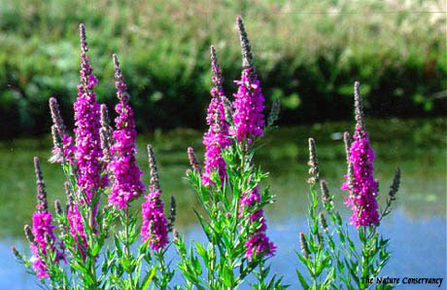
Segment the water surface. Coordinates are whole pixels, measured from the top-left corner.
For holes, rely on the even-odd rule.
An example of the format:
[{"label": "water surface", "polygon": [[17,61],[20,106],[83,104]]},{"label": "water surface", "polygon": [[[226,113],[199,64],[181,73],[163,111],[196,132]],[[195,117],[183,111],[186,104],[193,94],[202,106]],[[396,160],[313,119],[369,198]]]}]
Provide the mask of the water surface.
[{"label": "water surface", "polygon": [[[391,239],[390,249],[393,256],[383,272],[383,276],[398,277],[444,277],[442,288],[429,287],[425,285],[401,286],[397,288],[424,289],[445,289],[446,281],[446,119],[386,120],[367,120],[367,127],[377,156],[375,176],[380,180],[381,204],[385,201],[395,167],[400,166],[402,170],[401,189],[392,214],[383,221],[380,232]],[[347,218],[349,214],[341,202],[343,193],[339,189],[346,169],[343,143],[340,139],[343,130],[352,129],[351,124],[341,122],[278,129],[266,136],[264,147],[258,151],[257,161],[270,175],[268,180],[277,196],[277,202],[266,209],[270,237],[278,246],[277,254],[272,260],[272,270],[283,274],[285,282],[292,285],[291,289],[300,289],[293,269],[301,266],[295,254],[299,248],[298,231],[306,231],[305,216],[307,201],[307,137],[312,136],[316,139],[322,177],[328,181],[331,191],[338,195],[338,204]],[[0,142],[0,235],[0,289],[20,290],[37,289],[36,282],[12,257],[9,246],[13,244],[28,253],[28,246],[22,235],[23,224],[30,222],[35,203],[35,185],[32,156],[40,157],[51,205],[55,197],[65,201],[60,166],[44,162],[50,156],[51,138],[47,136],[39,139],[21,139]],[[203,236],[190,207],[198,207],[195,197],[184,177],[188,164],[186,153],[187,146],[194,146],[199,156],[203,156],[200,132],[179,129],[165,134],[140,135],[138,142],[139,148],[138,161],[142,169],[147,172],[147,160],[144,148],[147,143],[153,144],[156,150],[165,202],[172,193],[178,200],[178,227],[180,232],[186,234],[188,240],[202,240]],[[146,173],[143,181],[149,181]]]}]

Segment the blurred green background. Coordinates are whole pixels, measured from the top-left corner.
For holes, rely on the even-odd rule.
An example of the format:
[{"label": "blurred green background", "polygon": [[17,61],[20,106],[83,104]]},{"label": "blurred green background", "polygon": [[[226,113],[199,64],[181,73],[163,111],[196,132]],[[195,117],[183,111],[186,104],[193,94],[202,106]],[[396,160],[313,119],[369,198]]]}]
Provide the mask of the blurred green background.
[{"label": "blurred green background", "polygon": [[203,128],[204,108],[209,99],[210,79],[209,46],[215,44],[225,77],[226,95],[231,95],[235,88],[233,81],[239,76],[241,63],[239,46],[235,25],[235,15],[242,14],[253,46],[256,62],[268,105],[272,98],[281,97],[283,108],[280,125],[291,125],[328,120],[348,120],[352,115],[352,85],[355,80],[361,80],[368,114],[380,117],[405,117],[445,115],[447,106],[446,22],[445,1],[423,1],[283,0],[223,1],[199,0],[195,1],[181,0],[92,1],[70,0],[0,0],[0,137],[12,137],[49,132],[50,120],[47,104],[48,97],[55,95],[62,104],[65,118],[70,123],[79,69],[79,48],[78,23],[86,23],[92,65],[101,82],[97,91],[100,101],[112,106],[115,102],[111,56],[114,51],[120,58],[135,110],[139,131],[150,132],[156,129],[168,130],[180,127]]}]

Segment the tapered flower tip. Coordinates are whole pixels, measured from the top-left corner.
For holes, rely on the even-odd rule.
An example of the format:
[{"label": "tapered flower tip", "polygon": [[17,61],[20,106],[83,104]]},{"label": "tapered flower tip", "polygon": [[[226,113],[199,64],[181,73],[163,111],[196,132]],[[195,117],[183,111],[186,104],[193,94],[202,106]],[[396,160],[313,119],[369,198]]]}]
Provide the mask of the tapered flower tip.
[{"label": "tapered flower tip", "polygon": [[327,221],[323,213],[321,212],[320,211],[319,217],[321,226],[324,231],[327,231],[328,230],[328,226]]},{"label": "tapered flower tip", "polygon": [[242,57],[243,61],[242,64],[244,68],[249,68],[251,73],[255,73],[255,68],[253,60],[253,56],[251,47],[248,36],[245,29],[241,16],[237,16],[236,21],[237,30],[238,30],[241,47],[242,53]]},{"label": "tapered flower tip", "polygon": [[87,52],[88,50],[88,48],[86,40],[86,36],[85,25],[82,23],[80,23],[79,26],[79,31],[81,44],[81,48],[83,52]]},{"label": "tapered flower tip", "polygon": [[113,63],[116,70],[117,67],[119,67],[119,61],[117,57],[117,54],[113,53],[115,54],[112,54]]},{"label": "tapered flower tip", "polygon": [[22,257],[21,256],[20,253],[15,246],[11,246],[11,250],[14,256],[18,258]]},{"label": "tapered flower tip", "polygon": [[320,182],[320,186],[322,197],[322,199],[324,203],[331,202],[331,197],[329,193],[329,189],[326,180],[321,180]]},{"label": "tapered flower tip", "polygon": [[198,172],[199,174],[201,171],[201,167],[198,160],[194,150],[192,147],[188,147],[187,149],[188,157],[190,164],[194,171]]},{"label": "tapered flower tip", "polygon": [[33,159],[35,172],[37,182],[39,182],[43,181],[42,171],[41,171],[39,159],[36,155]]},{"label": "tapered flower tip", "polygon": [[106,104],[101,104],[100,109],[100,118],[101,126],[104,127],[108,127],[110,124],[110,120],[108,111],[107,106]]},{"label": "tapered flower tip", "polygon": [[223,81],[223,79],[218,60],[215,48],[212,44],[210,50],[211,59],[212,73],[212,79],[213,85],[218,91],[222,91]]},{"label": "tapered flower tip", "polygon": [[300,232],[300,243],[303,256],[307,259],[309,257],[310,253],[307,242],[305,236],[303,232]]},{"label": "tapered flower tip", "polygon": [[273,101],[271,108],[271,110],[268,117],[268,123],[267,121],[268,126],[272,126],[278,119],[280,110],[281,110],[281,103],[280,98],[275,98]]},{"label": "tapered flower tip", "polygon": [[363,101],[360,92],[360,82],[356,81],[354,84],[354,101],[355,111],[356,127],[362,132],[366,131],[365,130],[364,117],[363,105]]},{"label": "tapered flower tip", "polygon": [[319,178],[319,171],[318,162],[317,158],[315,141],[312,137],[308,139],[309,147],[309,160],[308,164],[310,168],[309,169],[309,175],[311,176],[308,181],[311,184],[316,182]]},{"label": "tapered flower tip", "polygon": [[390,200],[395,200],[395,195],[396,195],[398,191],[400,186],[401,172],[400,168],[398,166],[395,171],[395,172],[392,184],[390,188],[389,195]]},{"label": "tapered flower tip", "polygon": [[350,151],[351,143],[352,141],[349,133],[348,132],[344,132],[343,138],[345,147],[345,151],[347,159],[347,162],[349,162]]},{"label": "tapered flower tip", "polygon": [[34,157],[34,166],[36,178],[37,194],[37,205],[36,207],[38,211],[46,211],[47,209],[47,196],[45,188],[45,184],[43,179],[43,175],[41,170],[39,161],[38,157]]},{"label": "tapered flower tip", "polygon": [[28,224],[24,226],[24,231],[26,239],[31,243],[34,243],[35,241],[34,236],[32,232],[31,228]]},{"label": "tapered flower tip", "polygon": [[60,200],[57,199],[54,201],[55,211],[57,215],[61,215],[63,214],[63,210],[61,205]]},{"label": "tapered flower tip", "polygon": [[49,100],[49,105],[51,113],[52,121],[53,119],[53,124],[56,125],[57,129],[59,130],[61,135],[65,133],[65,127],[60,111],[58,102],[56,98],[54,97],[50,97]]},{"label": "tapered flower tip", "polygon": [[124,83],[124,79],[121,71],[120,64],[118,58],[116,54],[112,55],[114,66],[114,67],[115,86],[117,90],[117,97],[122,101],[127,102],[129,98],[129,96],[126,92],[126,88],[127,88],[126,84]]},{"label": "tapered flower tip", "polygon": [[154,153],[152,145],[148,144],[147,147],[149,163],[150,171],[150,185],[153,189],[154,190],[158,190],[160,189],[159,180],[159,176],[155,158],[155,153]]},{"label": "tapered flower tip", "polygon": [[172,231],[173,235],[173,240],[176,241],[179,239],[179,233],[177,229],[175,228],[174,227]]}]

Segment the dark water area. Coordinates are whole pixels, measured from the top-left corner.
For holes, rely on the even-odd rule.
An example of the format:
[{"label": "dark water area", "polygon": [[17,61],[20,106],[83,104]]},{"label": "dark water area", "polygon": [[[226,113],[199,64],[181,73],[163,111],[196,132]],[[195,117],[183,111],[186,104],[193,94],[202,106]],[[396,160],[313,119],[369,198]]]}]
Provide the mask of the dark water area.
[{"label": "dark water area", "polygon": [[[431,285],[399,285],[396,289],[446,289],[446,140],[446,118],[437,119],[383,120],[372,119],[366,121],[372,145],[376,153],[375,176],[380,182],[380,204],[384,203],[396,166],[402,169],[402,184],[392,214],[385,218],[379,231],[391,240],[389,249],[392,253],[392,258],[382,272],[383,277],[414,277],[445,278],[441,288]],[[294,269],[301,266],[295,253],[299,248],[298,231],[306,231],[306,214],[308,187],[307,182],[307,139],[310,135],[316,139],[321,174],[328,182],[330,189],[337,197],[336,204],[342,211],[347,220],[350,214],[343,204],[343,194],[339,189],[346,170],[343,143],[340,139],[344,130],[353,130],[350,123],[338,122],[277,129],[266,136],[264,145],[257,153],[256,161],[266,171],[270,172],[268,180],[273,192],[277,194],[277,202],[265,208],[269,235],[278,247],[277,255],[271,259],[272,271],[282,274],[286,283],[291,284],[291,289],[300,289]],[[51,138],[47,137],[38,139],[20,139],[0,143],[0,222],[0,289],[20,290],[37,289],[36,279],[25,272],[23,267],[14,261],[9,247],[13,244],[29,255],[29,248],[22,234],[23,224],[30,223],[35,204],[35,185],[32,156],[40,157],[51,205],[55,197],[65,201],[61,170],[58,165],[45,162],[50,156]],[[149,172],[145,147],[147,143],[153,144],[157,156],[164,199],[166,203],[172,193],[178,201],[178,228],[188,241],[194,240],[203,241],[204,237],[190,208],[198,206],[195,196],[184,177],[188,166],[186,148],[193,145],[199,156],[203,156],[200,132],[181,129],[167,133],[156,132],[151,136],[140,136],[138,143],[139,147],[138,162],[143,171]],[[144,175],[144,182],[148,182],[148,174]],[[175,281],[182,282],[181,277],[176,276]],[[137,200],[135,207],[139,207]]]}]

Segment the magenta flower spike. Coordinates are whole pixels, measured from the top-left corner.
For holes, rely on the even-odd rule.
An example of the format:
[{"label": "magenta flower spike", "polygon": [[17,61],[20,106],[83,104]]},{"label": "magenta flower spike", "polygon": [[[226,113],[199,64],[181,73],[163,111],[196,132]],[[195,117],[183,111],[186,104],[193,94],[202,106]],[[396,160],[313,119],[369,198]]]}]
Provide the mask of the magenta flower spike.
[{"label": "magenta flower spike", "polygon": [[135,127],[134,113],[129,104],[129,96],[126,92],[126,85],[123,80],[123,78],[117,57],[113,55],[115,71],[115,84],[119,101],[114,108],[118,115],[115,120],[115,129],[112,136],[114,141],[111,150],[112,159],[109,165],[109,170],[112,174],[113,181],[112,183],[111,192],[108,197],[109,205],[116,206],[120,209],[127,208],[132,200],[145,192],[145,187],[141,180],[141,176],[143,173],[137,165],[135,155],[137,153],[136,142],[137,133]]},{"label": "magenta flower spike", "polygon": [[[255,212],[249,217],[249,224],[251,225],[254,223],[259,223],[260,226],[250,233],[249,238],[245,244],[246,250],[245,258],[251,260],[253,256],[257,256],[262,253],[266,256],[273,256],[277,247],[269,239],[266,234],[267,226],[263,211],[264,210],[260,209]],[[245,193],[244,194],[240,201],[241,207],[241,214],[246,210],[252,207],[257,203],[261,203],[261,197],[259,193],[258,187],[257,186],[250,191]]]},{"label": "magenta flower spike", "polygon": [[235,82],[238,86],[237,92],[234,96],[233,106],[234,110],[233,116],[234,124],[230,131],[233,136],[241,143],[244,139],[249,144],[255,139],[263,134],[264,118],[263,112],[264,108],[264,99],[253,61],[250,43],[243,24],[241,17],[237,17],[237,28],[239,33],[242,50],[243,64],[243,69],[241,79]]},{"label": "magenta flower spike", "polygon": [[211,45],[212,78],[213,86],[211,90],[211,101],[208,108],[206,121],[209,128],[208,132],[204,133],[203,142],[205,146],[205,150],[204,171],[202,177],[202,181],[204,185],[212,184],[211,177],[212,172],[217,170],[222,183],[224,183],[226,179],[226,165],[222,155],[222,150],[228,147],[231,143],[231,139],[229,136],[229,125],[226,120],[225,115],[223,98],[225,98],[222,86],[223,81],[216,54],[214,47]]},{"label": "magenta flower spike", "polygon": [[52,225],[52,215],[48,210],[45,186],[38,158],[34,156],[34,164],[36,176],[37,192],[37,201],[36,210],[33,214],[32,235],[34,240],[30,245],[32,253],[31,262],[38,278],[41,279],[49,278],[47,266],[46,262],[44,258],[49,255],[50,250],[52,254],[56,254],[55,263],[64,258],[64,252],[56,247],[56,238],[54,234],[54,230],[55,226]]},{"label": "magenta flower spike", "polygon": [[[361,226],[373,226],[378,224],[379,220],[378,206],[377,202],[378,182],[373,178],[374,167],[373,162],[375,158],[375,154],[370,145],[368,135],[365,129],[363,113],[362,101],[360,93],[360,85],[357,81],[354,86],[355,92],[355,107],[356,125],[355,132],[353,136],[353,140],[349,145],[349,141],[344,142],[349,146],[348,155],[348,173],[345,177],[346,182],[342,184],[341,189],[346,191],[350,194],[345,199],[345,204],[352,209],[351,224],[358,228]],[[347,134],[346,140],[349,139]]]},{"label": "magenta flower spike", "polygon": [[87,48],[85,29],[84,25],[80,23],[81,55],[80,85],[78,85],[78,96],[74,104],[75,131],[75,141],[76,147],[75,152],[75,156],[77,167],[77,182],[78,190],[77,194],[83,194],[88,205],[99,188],[107,184],[107,179],[106,175],[101,181],[102,164],[101,161],[102,156],[102,152],[100,144],[100,106],[96,99],[96,95],[93,90],[98,82],[97,78],[92,73],[92,69],[89,63],[89,59],[87,55],[88,47]]},{"label": "magenta flower spike", "polygon": [[153,251],[163,250],[169,242],[168,239],[168,223],[163,211],[164,205],[160,197],[162,192],[159,185],[159,178],[154,153],[151,145],[148,145],[148,150],[150,171],[151,179],[149,188],[149,192],[145,197],[146,201],[142,205],[142,221],[141,234],[143,241],[149,240],[149,245]]},{"label": "magenta flower spike", "polygon": [[78,205],[74,203],[70,203],[67,208],[67,218],[69,222],[69,232],[74,238],[77,242],[77,246],[84,259],[86,258],[86,251],[88,246],[87,243],[87,239],[85,231],[83,224],[83,220],[81,215],[79,211]]}]

